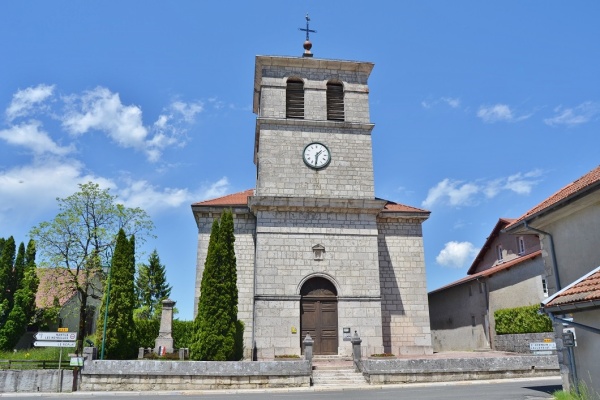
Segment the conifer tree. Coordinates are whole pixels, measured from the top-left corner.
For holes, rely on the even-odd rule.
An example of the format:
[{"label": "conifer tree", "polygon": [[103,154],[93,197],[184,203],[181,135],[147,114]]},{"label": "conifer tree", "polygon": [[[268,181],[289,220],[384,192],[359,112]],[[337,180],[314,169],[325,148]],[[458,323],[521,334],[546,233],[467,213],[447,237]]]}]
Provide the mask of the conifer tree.
[{"label": "conifer tree", "polygon": [[16,282],[16,289],[14,294],[13,303],[5,323],[0,329],[0,349],[5,350],[10,350],[16,345],[21,337],[25,332],[36,311],[35,299],[39,280],[36,273],[35,256],[35,243],[30,239],[26,253],[23,243],[21,243],[14,270],[13,278]]},{"label": "conifer tree", "polygon": [[16,250],[14,238],[12,236],[3,242],[2,251],[0,255],[0,326],[3,326],[7,319],[10,311],[12,307],[15,291],[13,287],[13,270],[15,259],[15,252]]},{"label": "conifer tree", "polygon": [[190,349],[192,358],[198,360],[220,361],[237,359],[241,357],[237,338],[242,338],[239,334],[240,325],[237,320],[237,306],[238,300],[236,259],[234,249],[234,232],[232,211],[228,210],[223,213],[220,221],[216,220],[213,222],[206,260],[201,283],[201,293],[198,304],[198,312],[195,322],[195,333],[193,342]]},{"label": "conifer tree", "polygon": [[[135,241],[133,236],[128,240],[123,229],[119,229],[111,265],[110,277],[111,283],[108,308],[106,335],[104,346],[105,359],[132,359],[137,350],[136,348],[135,327],[133,319],[133,312],[135,305],[134,276],[135,272]],[[99,316],[98,327],[103,326],[107,300],[107,291],[105,291]],[[102,347],[102,329],[97,329],[97,341]]]},{"label": "conifer tree", "polygon": [[167,283],[166,276],[165,266],[161,264],[159,256],[156,249],[149,255],[148,264],[142,264],[139,266],[138,273],[136,277],[136,288],[137,302],[136,318],[141,319],[149,319],[158,318],[162,300],[168,298],[171,292],[172,287]]}]

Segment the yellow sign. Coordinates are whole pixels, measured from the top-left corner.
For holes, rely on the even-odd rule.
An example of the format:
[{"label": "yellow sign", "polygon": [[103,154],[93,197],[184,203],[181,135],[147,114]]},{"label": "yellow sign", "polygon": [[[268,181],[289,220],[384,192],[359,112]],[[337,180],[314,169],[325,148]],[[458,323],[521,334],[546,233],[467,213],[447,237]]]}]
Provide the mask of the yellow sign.
[{"label": "yellow sign", "polygon": [[550,338],[545,338],[544,341],[545,343],[549,343],[554,341]]},{"label": "yellow sign", "polygon": [[58,332],[68,332],[68,328],[66,327],[62,327],[64,328],[58,328]]},{"label": "yellow sign", "polygon": [[297,332],[297,331],[296,327],[292,326],[291,328],[291,332],[292,334],[296,334]]}]

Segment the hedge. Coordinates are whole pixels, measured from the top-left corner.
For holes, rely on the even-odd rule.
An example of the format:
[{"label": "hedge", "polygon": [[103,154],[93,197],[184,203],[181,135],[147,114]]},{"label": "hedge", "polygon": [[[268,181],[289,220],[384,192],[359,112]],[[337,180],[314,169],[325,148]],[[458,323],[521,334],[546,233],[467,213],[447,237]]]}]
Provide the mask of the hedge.
[{"label": "hedge", "polygon": [[538,313],[539,305],[531,305],[522,307],[501,309],[494,312],[496,334],[515,334],[551,332],[553,330],[551,320],[547,315]]},{"label": "hedge", "polygon": [[[137,332],[138,344],[139,347],[154,347],[154,343],[160,329],[160,320],[156,319],[147,320],[139,319],[135,320],[135,327]],[[177,349],[185,347],[190,347],[190,343],[192,339],[194,321],[181,321],[176,318],[173,322],[173,329],[172,333],[173,337],[173,346]]]}]

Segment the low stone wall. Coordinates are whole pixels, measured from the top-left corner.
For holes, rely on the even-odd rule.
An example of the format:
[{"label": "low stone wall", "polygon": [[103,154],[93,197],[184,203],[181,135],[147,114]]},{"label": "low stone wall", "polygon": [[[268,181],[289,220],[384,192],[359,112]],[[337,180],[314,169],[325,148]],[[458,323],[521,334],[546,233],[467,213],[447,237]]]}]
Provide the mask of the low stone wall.
[{"label": "low stone wall", "polygon": [[143,360],[135,361],[95,360],[90,362],[86,362],[82,372],[81,391],[123,391],[146,390],[198,390],[221,389],[243,389],[285,387],[309,387],[312,370],[309,361],[222,362],[213,362],[191,361],[178,362]]},{"label": "low stone wall", "polygon": [[0,392],[57,392],[59,389],[59,382],[62,375],[62,392],[71,392],[73,388],[73,370],[51,370],[33,369],[31,370],[0,370]]},{"label": "low stone wall", "polygon": [[556,356],[512,356],[508,357],[456,358],[424,359],[404,359],[382,360],[368,359],[361,362],[361,369],[367,381],[371,384],[384,384],[449,381],[491,379],[542,376],[552,376],[559,375],[558,361]]},{"label": "low stone wall", "polygon": [[546,333],[513,334],[496,335],[494,338],[494,350],[499,351],[514,352],[519,353],[530,354],[532,353],[529,346],[530,343],[539,342],[544,342],[544,339],[550,339],[554,341],[554,332],[548,332]]}]

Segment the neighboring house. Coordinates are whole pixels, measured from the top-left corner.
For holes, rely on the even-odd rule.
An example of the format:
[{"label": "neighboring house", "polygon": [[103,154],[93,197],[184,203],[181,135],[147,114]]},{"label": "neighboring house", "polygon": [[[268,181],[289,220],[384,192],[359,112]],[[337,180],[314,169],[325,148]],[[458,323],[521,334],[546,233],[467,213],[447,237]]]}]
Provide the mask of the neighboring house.
[{"label": "neighboring house", "polygon": [[[48,329],[48,331],[55,331],[59,328],[68,328],[68,332],[77,332],[79,323],[79,312],[80,300],[75,288],[71,283],[72,277],[69,271],[63,268],[37,268],[36,270],[39,280],[38,289],[36,295],[36,308],[41,309],[49,309],[55,307],[59,307],[59,311],[57,319],[49,323],[44,329]],[[86,336],[96,331],[97,314],[100,307],[102,292],[102,286],[99,279],[96,279],[93,286],[98,298],[88,297],[86,325]],[[33,341],[33,335],[40,330],[40,326],[30,326],[25,334],[16,346],[18,348],[26,348],[31,347]]]},{"label": "neighboring house", "polygon": [[[600,392],[600,364],[597,359],[600,352],[600,311],[598,307],[599,292],[597,274],[589,274],[600,266],[600,166],[560,190],[530,210],[506,228],[507,233],[516,235],[532,233],[539,233],[550,295],[555,295],[542,304],[542,309],[553,317],[572,317],[578,345],[574,349],[574,364],[577,376],[596,392]],[[555,318],[554,326],[564,388],[568,390],[573,382],[568,354],[563,347],[563,322]],[[575,290],[582,290],[588,295],[576,295]],[[584,285],[590,285],[590,290],[586,289]]]},{"label": "neighboring house", "polygon": [[468,271],[468,276],[429,293],[429,307],[434,351],[482,350],[494,348],[495,328],[494,312],[499,309],[538,304],[547,294],[544,276],[544,270],[538,237],[534,234],[524,234],[516,237],[502,233],[502,229],[515,220],[500,218]]}]

